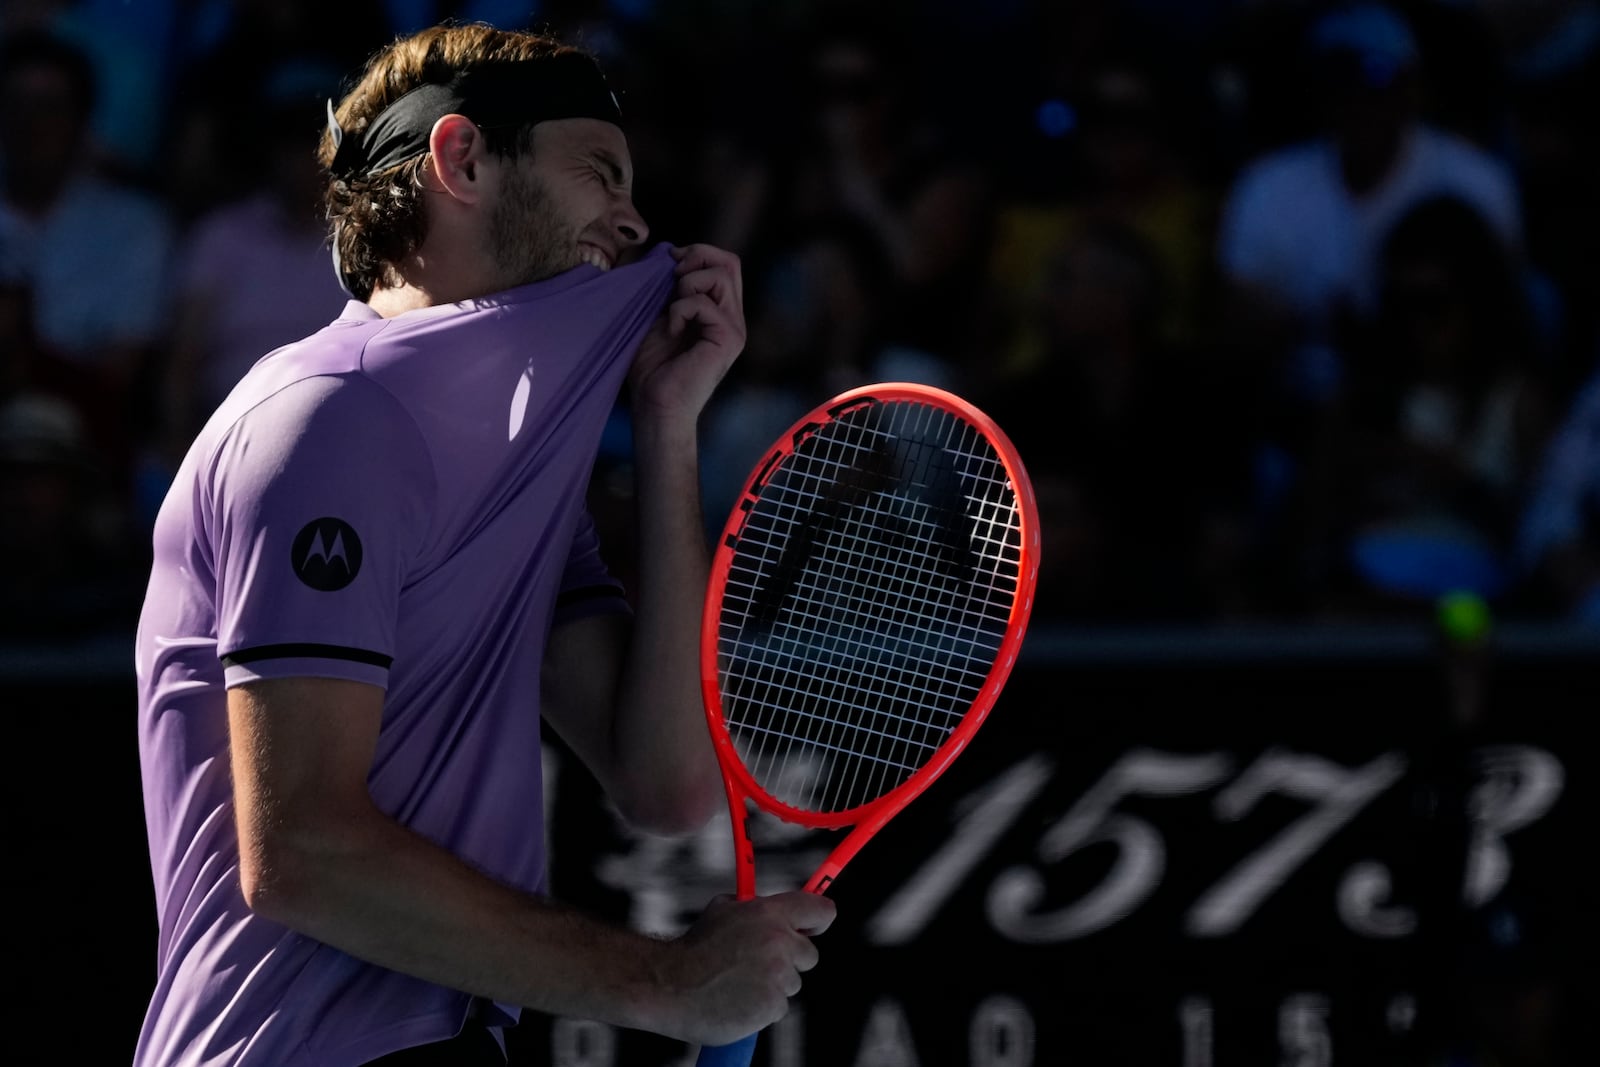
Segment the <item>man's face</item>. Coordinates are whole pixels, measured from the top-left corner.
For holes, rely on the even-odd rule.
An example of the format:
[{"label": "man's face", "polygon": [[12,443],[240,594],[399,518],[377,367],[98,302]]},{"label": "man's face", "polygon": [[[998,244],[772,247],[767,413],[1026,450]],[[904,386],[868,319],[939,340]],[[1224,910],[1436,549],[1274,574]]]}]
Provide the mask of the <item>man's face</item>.
[{"label": "man's face", "polygon": [[585,263],[607,270],[630,259],[647,237],[648,228],[632,204],[632,166],[623,132],[613,124],[592,119],[564,119],[542,122],[534,128],[533,153],[508,166],[490,219],[492,255],[510,287],[549,278]]}]

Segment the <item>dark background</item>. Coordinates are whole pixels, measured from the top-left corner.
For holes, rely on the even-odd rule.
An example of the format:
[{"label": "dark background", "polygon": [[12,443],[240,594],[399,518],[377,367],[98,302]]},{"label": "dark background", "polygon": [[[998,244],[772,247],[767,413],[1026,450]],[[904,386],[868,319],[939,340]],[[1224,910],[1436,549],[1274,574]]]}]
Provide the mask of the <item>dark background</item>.
[{"label": "dark background", "polygon": [[[1488,655],[1448,653],[1429,630],[1405,627],[1243,632],[1078,630],[1036,626],[1009,686],[967,753],[848,865],[830,890],[840,911],[791,1019],[763,1037],[758,1064],[1299,1064],[1590,1063],[1592,1058],[1594,909],[1591,867],[1594,797],[1589,721],[1600,704],[1600,666],[1581,632],[1510,627]],[[30,902],[13,923],[13,1026],[4,1059],[44,1063],[26,1050],[68,1025],[75,1063],[125,1062],[154,976],[154,914],[140,812],[130,679],[94,650],[80,651],[78,676],[23,677],[19,664],[49,675],[49,660],[14,647],[0,661],[0,701],[22,730],[13,777],[13,892]],[[667,934],[732,880],[724,824],[682,841],[640,840],[606,817],[591,782],[552,750],[556,786],[552,867],[554,893]],[[1302,773],[1268,783],[1229,819],[1215,801],[1249,769],[1296,763],[1340,776],[1382,765],[1392,774],[1315,843],[1300,848],[1235,930],[1216,937],[1188,933],[1185,919],[1201,895],[1308,824],[1330,795]],[[529,1014],[511,1041],[536,1064],[679,1063],[690,1049],[645,1035]],[[1049,925],[1131,856],[1114,843],[1135,821],[1159,843],[1161,867],[1123,916],[1089,933],[1065,934]],[[1562,772],[1535,818],[1495,835],[1509,863],[1485,899],[1469,900],[1463,886],[1473,830],[1495,825],[1538,791],[1525,773],[1542,757]],[[1075,851],[1044,857],[1040,842],[1120,762],[1158,768],[1115,799]],[[1390,887],[1373,900],[1387,914],[1410,916],[1396,937],[1357,932],[1340,916],[1339,890],[1357,864],[1385,868]],[[757,857],[763,889],[799,885],[831,837],[763,835]],[[1037,871],[1041,895],[1009,913],[1031,915],[1032,935],[996,925],[989,895],[1020,870]],[[910,884],[938,887],[905,941],[878,932],[880,913]],[[1451,663],[1488,696],[1480,720],[1464,721]],[[50,751],[71,764],[73,787],[26,767],[28,754]],[[936,877],[924,865],[955,847],[964,858]]]}]

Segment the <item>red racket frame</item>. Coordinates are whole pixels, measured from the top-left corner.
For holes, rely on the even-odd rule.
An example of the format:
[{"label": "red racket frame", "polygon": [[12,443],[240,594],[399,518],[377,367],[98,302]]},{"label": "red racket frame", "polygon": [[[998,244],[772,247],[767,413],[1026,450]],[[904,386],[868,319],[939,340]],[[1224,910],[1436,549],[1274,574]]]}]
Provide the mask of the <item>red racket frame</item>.
[{"label": "red racket frame", "polygon": [[[736,896],[748,900],[755,895],[755,856],[746,828],[747,802],[788,822],[817,829],[855,828],[838,843],[804,886],[807,891],[824,893],[845,865],[895,815],[937,779],[968,744],[993,707],[1015,664],[1032,610],[1038,569],[1039,539],[1037,508],[1032,486],[1014,445],[995,422],[965,399],[941,388],[906,382],[890,382],[851,389],[820,405],[795,423],[754,469],[743,494],[733,507],[713,556],[702,622],[701,661],[704,707],[728,799],[736,852]],[[949,409],[980,430],[998,455],[1018,499],[1020,545],[1017,594],[997,657],[970,710],[926,763],[892,791],[867,803],[838,812],[822,813],[794,807],[772,796],[757,783],[738,754],[723,718],[718,665],[718,633],[721,607],[735,545],[768,479],[782,460],[821,427],[860,406],[884,401],[909,401]]]}]

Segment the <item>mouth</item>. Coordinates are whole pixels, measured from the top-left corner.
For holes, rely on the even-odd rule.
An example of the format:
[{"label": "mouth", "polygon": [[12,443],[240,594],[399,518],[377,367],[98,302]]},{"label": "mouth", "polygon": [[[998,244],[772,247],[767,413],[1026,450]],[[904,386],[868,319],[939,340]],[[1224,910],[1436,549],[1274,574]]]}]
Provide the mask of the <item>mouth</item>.
[{"label": "mouth", "polygon": [[587,244],[580,244],[577,249],[581,262],[594,266],[602,271],[609,271],[613,265],[612,257],[598,247]]}]

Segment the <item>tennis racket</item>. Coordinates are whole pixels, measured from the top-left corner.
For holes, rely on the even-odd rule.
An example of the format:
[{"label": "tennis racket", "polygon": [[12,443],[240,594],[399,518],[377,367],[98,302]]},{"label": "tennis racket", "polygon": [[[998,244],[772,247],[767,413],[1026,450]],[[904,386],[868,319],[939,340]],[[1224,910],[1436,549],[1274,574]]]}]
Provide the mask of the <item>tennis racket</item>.
[{"label": "tennis racket", "polygon": [[[1014,446],[990,418],[953,393],[913,383],[885,383],[846,391],[806,415],[777,442],[753,472],[715,547],[702,624],[702,683],[706,712],[730,807],[739,899],[755,896],[755,854],[745,827],[750,804],[787,822],[818,829],[848,830],[804,887],[821,894],[872,836],[946,770],[989,714],[1013,666],[1029,618],[1037,575],[1039,532],[1032,488]],[[753,1057],[757,1034],[731,1044],[700,1049],[698,1067],[747,1067]]]}]

